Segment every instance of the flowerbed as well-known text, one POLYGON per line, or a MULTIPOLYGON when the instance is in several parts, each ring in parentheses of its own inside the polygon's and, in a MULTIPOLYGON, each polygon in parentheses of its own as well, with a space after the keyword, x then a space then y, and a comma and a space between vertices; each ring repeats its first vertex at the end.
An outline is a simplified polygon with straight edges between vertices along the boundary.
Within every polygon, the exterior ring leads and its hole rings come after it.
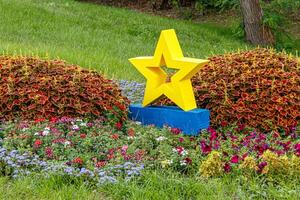
MULTIPOLYGON (((102 119, 92 121, 68 118, 64 117, 56 121, 49 122, 38 120, 34 122, 2 123, 0 134, 3 138, 3 145, 8 152, 16 149, 22 154, 38 157, 42 162, 51 163, 59 163, 58 171, 77 174, 89 174, 93 176, 101 171, 123 165, 130 161, 136 170, 122 171, 121 177, 126 177, 130 174, 139 175, 143 165, 148 169, 173 170, 188 175, 194 176, 199 174, 204 177, 221 176, 226 173, 239 173, 245 171, 250 172, 245 174, 260 174, 273 175, 288 174, 298 176, 300 172, 300 137, 294 128, 289 135, 277 132, 265 134, 243 126, 229 126, 215 130, 211 128, 204 130, 199 137, 191 137, 182 135, 179 129, 164 128, 159 130, 152 126, 144 127, 132 122, 126 123, 126 129, 120 130, 121 126, 117 124, 113 129, 102 119)), ((30 165, 24 165, 23 167, 39 171, 46 170, 37 163, 34 168, 30 165)), ((13 167, 5 161, 6 165, 13 167)))

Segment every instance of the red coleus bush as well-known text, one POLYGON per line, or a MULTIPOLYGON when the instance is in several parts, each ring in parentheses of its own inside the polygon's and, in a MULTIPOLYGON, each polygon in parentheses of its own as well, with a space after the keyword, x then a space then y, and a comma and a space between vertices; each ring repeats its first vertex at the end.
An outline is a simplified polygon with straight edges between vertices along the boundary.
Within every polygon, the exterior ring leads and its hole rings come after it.
MULTIPOLYGON (((209 58, 210 63, 202 68, 192 79, 195 94, 198 107, 210 109, 211 115, 211 125, 215 127, 223 126, 237 122, 265 131, 284 129, 287 130, 292 127, 296 126, 300 116, 300 73, 299 68, 300 64, 295 57, 282 53, 277 53, 273 50, 259 48, 241 53, 233 53, 209 58)), ((168 99, 162 99, 159 103, 166 104, 172 104, 168 99)))
POLYGON ((79 117, 86 117, 113 116, 116 122, 120 123, 127 118, 127 109, 129 102, 127 98, 121 95, 119 87, 111 80, 105 78, 97 72, 85 70, 76 65, 71 65, 67 64, 63 61, 57 60, 41 60, 37 58, 25 57, 20 57, 0 56, 0 118, 11 120, 16 118, 25 119, 37 119, 41 121, 45 118, 51 120, 58 116, 79 117))

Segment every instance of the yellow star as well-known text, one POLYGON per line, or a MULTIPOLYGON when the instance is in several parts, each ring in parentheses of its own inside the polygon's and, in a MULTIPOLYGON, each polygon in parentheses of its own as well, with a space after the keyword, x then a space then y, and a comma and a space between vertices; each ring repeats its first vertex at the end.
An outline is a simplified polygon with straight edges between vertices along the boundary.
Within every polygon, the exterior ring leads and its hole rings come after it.
POLYGON ((128 59, 137 69, 140 73, 144 75, 147 80, 143 103, 143 107, 148 105, 163 95, 167 96, 171 100, 178 106, 185 111, 191 110, 197 107, 191 82, 192 76, 196 74, 202 66, 206 65, 210 61, 200 59, 188 58, 184 57, 176 35, 175 30, 171 29, 162 31, 153 57, 139 57, 128 59), (167 82, 168 74, 162 70, 162 66, 179 70, 171 78, 170 82, 167 82))

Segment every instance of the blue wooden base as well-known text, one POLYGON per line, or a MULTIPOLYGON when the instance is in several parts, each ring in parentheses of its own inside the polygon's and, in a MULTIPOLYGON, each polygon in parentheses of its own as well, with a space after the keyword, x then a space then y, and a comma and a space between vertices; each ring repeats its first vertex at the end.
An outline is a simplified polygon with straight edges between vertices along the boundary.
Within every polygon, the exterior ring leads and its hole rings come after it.
POLYGON ((205 129, 209 127, 209 110, 205 109, 196 109, 186 112, 177 107, 173 106, 154 106, 144 107, 140 104, 131 104, 129 107, 130 115, 129 113, 129 118, 135 121, 138 121, 145 125, 153 124, 158 127, 162 127, 165 125, 167 125, 174 128, 178 128, 182 130, 184 134, 189 135, 198 135, 201 129, 205 129))

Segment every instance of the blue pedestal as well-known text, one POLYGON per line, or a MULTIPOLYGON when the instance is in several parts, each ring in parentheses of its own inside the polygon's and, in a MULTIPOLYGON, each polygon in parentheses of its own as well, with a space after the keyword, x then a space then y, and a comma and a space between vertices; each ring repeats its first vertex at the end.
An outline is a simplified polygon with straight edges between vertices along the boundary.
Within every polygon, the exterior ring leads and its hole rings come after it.
POLYGON ((154 106, 144 107, 140 104, 131 104, 129 107, 130 115, 129 113, 129 118, 135 121, 139 121, 144 125, 148 125, 153 124, 158 127, 162 127, 165 125, 167 125, 174 128, 178 128, 182 130, 184 134, 189 135, 198 135, 201 129, 205 129, 209 127, 209 110, 205 109, 196 109, 189 111, 184 111, 177 107, 173 106, 154 106))

